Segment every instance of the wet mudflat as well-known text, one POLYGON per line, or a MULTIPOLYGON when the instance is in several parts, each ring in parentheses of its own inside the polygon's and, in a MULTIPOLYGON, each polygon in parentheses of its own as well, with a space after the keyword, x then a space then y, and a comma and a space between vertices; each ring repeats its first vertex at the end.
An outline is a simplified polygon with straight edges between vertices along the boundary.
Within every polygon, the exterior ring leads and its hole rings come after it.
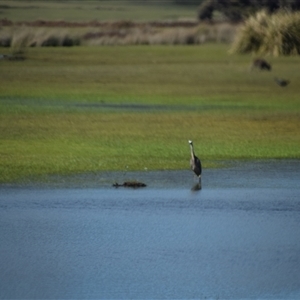
POLYGON ((191 171, 124 172, 106 172, 99 174, 51 178, 48 182, 22 185, 4 185, 0 187, 0 298, 13 299, 82 298, 123 299, 189 299, 193 298, 202 299, 246 298, 259 299, 296 299, 300 296, 300 162, 296 160, 275 161, 232 162, 219 169, 204 169, 203 174, 203 190, 194 192, 195 180, 191 171), (126 180, 138 180, 146 183, 147 187, 139 189, 119 188, 111 187, 115 181, 121 183, 126 180))

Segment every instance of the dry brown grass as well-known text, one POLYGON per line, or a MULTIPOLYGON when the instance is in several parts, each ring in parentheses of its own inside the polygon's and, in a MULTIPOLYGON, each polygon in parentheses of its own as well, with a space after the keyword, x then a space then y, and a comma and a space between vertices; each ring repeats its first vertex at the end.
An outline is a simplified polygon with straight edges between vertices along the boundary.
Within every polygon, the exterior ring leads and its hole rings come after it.
POLYGON ((89 45, 139 45, 143 44, 154 45, 160 44, 169 45, 177 45, 200 44, 208 42, 229 43, 233 40, 238 26, 226 23, 214 24, 210 24, 187 21, 165 22, 134 22, 130 21, 106 22, 74 22, 56 21, 12 22, 4 19, 0 23, 0 46, 11 47, 15 48, 22 47, 58 46, 89 45))
POLYGON ((231 53, 255 53, 261 55, 272 55, 274 56, 300 54, 300 12, 294 12, 292 13, 284 11, 280 11, 275 14, 269 14, 265 11, 261 11, 250 17, 241 28, 232 46, 231 53))

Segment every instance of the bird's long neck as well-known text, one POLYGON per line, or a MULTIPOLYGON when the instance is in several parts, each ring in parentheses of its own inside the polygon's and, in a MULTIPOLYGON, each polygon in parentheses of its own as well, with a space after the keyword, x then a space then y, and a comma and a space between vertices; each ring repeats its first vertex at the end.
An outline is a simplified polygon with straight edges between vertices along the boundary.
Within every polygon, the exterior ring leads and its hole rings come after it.
POLYGON ((194 149, 192 144, 190 144, 191 154, 191 155, 194 160, 195 154, 194 153, 194 149))

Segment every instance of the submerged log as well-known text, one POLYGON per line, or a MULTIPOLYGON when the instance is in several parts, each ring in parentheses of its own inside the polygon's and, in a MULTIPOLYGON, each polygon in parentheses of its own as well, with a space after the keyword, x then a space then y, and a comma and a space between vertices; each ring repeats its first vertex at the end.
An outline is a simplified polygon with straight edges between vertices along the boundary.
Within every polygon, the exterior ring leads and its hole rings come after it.
POLYGON ((120 187, 126 187, 137 188, 144 187, 148 186, 144 183, 135 181, 127 181, 122 184, 118 184, 117 182, 112 185, 117 188, 120 187))

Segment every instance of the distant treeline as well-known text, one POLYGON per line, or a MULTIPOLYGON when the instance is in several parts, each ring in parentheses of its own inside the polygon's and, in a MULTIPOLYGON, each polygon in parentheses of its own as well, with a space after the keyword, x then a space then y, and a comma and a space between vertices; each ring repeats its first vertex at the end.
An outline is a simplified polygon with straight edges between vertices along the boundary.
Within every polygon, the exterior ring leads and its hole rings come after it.
MULTIPOLYGON (((245 9, 254 8, 255 10, 259 10, 263 8, 267 8, 271 11, 276 10, 281 7, 287 7, 293 9, 299 9, 300 5, 300 0, 127 0, 130 2, 143 4, 159 4, 172 3, 180 5, 207 5, 208 3, 213 5, 217 8, 238 8, 245 9)), ((117 1, 115 0, 97 0, 105 2, 109 1, 117 1)), ((124 1, 122 0, 116 0, 119 1, 124 1)))
POLYGON ((205 0, 173 0, 174 3, 180 5, 198 5, 202 4, 205 0))
POLYGON ((258 11, 264 9, 268 12, 272 13, 280 10, 284 10, 293 11, 300 10, 300 0, 238 0, 240 1, 232 0, 204 0, 199 7, 198 14, 198 18, 201 20, 209 20, 213 19, 214 12, 219 11, 231 21, 240 21, 248 17, 258 11))
MULTIPOLYGON (((156 4, 154 5, 163 4, 169 4, 188 5, 199 5, 206 0, 127 0, 127 2, 131 2, 137 4, 156 4)), ((100 1, 107 2, 111 1, 114 2, 118 1, 121 2, 125 0, 97 0, 100 1)), ((66 1, 68 0, 64 0, 66 1)))

